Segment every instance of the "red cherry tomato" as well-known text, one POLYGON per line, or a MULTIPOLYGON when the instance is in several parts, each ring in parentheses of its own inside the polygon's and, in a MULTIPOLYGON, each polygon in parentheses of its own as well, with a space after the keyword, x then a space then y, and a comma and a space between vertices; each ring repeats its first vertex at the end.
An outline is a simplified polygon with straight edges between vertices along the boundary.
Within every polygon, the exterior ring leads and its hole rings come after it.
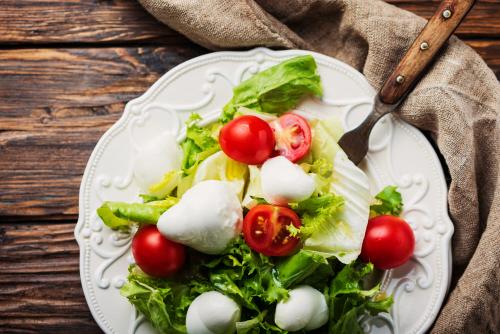
POLYGON ((269 158, 273 152, 275 145, 275 141, 273 131, 267 122, 255 116, 248 115, 237 118, 229 122, 220 130, 219 141, 222 149, 226 155, 235 160, 244 163, 252 165, 261 164, 269 158))
POLYGON ((275 135, 276 145, 276 149, 278 153, 293 162, 295 162, 299 160, 307 154, 311 145, 311 130, 307 120, 300 116, 292 113, 287 113, 270 123, 275 135))
POLYGON ((145 225, 139 229, 132 239, 132 251, 136 264, 146 273, 155 277, 167 277, 178 271, 183 265, 185 258, 185 253, 184 246, 168 239, 161 235, 159 231, 155 225, 145 225))
POLYGON ((376 268, 381 269, 389 269, 397 267, 407 262, 414 252, 415 242, 414 234, 408 223, 401 218, 387 215, 381 215, 373 218, 369 220, 366 231, 362 247, 361 257, 364 261, 373 263, 376 268))
POLYGON ((243 232, 246 243, 254 250, 268 256, 285 256, 294 251, 299 241, 299 237, 291 237, 287 227, 291 224, 298 228, 301 226, 301 221, 295 212, 289 208, 271 205, 257 205, 248 212, 244 219, 243 226, 243 232))

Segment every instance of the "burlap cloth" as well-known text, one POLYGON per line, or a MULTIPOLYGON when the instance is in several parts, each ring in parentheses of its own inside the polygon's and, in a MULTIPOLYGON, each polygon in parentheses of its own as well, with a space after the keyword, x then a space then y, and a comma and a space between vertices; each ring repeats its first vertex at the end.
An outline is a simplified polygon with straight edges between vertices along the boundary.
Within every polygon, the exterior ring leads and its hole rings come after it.
MULTIPOLYGON (((500 185, 499 181, 500 135, 500 86, 494 74, 473 50, 453 36, 437 62, 400 107, 399 114, 404 120, 431 134, 446 162, 451 178, 449 193, 449 211, 455 226, 453 241, 453 267, 454 277, 450 293, 440 314, 432 329, 432 333, 500 333, 500 185)), ((425 20, 413 14, 377 0, 140 0, 143 6, 158 19, 201 45, 214 50, 262 46, 284 48, 299 48, 317 51, 344 61, 363 73, 375 88, 379 88, 424 25, 425 20)))

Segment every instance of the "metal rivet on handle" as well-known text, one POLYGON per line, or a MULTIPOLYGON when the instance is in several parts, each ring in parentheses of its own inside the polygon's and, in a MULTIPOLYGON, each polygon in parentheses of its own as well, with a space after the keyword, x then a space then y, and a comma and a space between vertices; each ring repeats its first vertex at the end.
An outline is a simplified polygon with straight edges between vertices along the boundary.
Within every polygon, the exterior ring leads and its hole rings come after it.
POLYGON ((396 82, 399 84, 402 84, 403 83, 405 79, 404 76, 400 75, 399 74, 396 78, 396 82))
POLYGON ((426 42, 422 42, 420 46, 420 49, 423 50, 427 50, 429 48, 429 44, 426 42))
POLYGON ((452 15, 452 14, 451 10, 447 9, 442 12, 442 16, 446 19, 450 18, 452 15))

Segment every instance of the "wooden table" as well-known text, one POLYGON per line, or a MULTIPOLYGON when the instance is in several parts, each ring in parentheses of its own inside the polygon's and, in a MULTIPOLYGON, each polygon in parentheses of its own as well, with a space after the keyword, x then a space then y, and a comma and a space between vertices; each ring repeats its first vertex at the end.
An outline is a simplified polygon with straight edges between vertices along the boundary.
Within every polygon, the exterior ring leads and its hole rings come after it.
MULTIPOLYGON (((159 23, 132 0, 84 0, 62 1, 36 0, 1 0, 0 5, 0 333, 99 333, 100 329, 93 320, 82 293, 79 272, 79 251, 72 235, 78 212, 78 192, 80 180, 87 160, 97 140, 120 116, 127 101, 141 94, 164 73, 179 63, 208 51, 159 23)), ((500 77, 500 0, 480 0, 458 31, 458 35, 479 52, 496 74, 500 77)), ((389 0, 393 4, 428 18, 437 6, 437 1, 417 0, 389 0)))

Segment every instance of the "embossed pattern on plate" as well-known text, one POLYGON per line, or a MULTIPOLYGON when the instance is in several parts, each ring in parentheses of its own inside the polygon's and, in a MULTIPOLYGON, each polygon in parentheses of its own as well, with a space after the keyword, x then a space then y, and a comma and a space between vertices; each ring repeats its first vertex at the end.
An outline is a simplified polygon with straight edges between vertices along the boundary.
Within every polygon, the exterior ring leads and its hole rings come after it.
MULTIPOLYGON (((139 189, 133 176, 133 157, 146 142, 164 131, 169 131, 180 140, 185 136, 183 125, 190 112, 197 112, 208 122, 216 118, 224 104, 232 97, 232 87, 251 75, 290 57, 310 53, 316 58, 325 93, 322 99, 308 99, 297 108, 305 117, 320 118, 333 113, 340 116, 346 129, 354 128, 370 111, 374 90, 360 73, 340 61, 320 54, 297 50, 279 51, 258 48, 243 52, 218 52, 196 58, 177 66, 162 77, 142 96, 129 102, 121 118, 105 133, 96 146, 88 162, 80 187, 79 218, 74 234, 80 247, 80 271, 83 289, 90 309, 96 321, 105 333, 155 333, 151 327, 119 293, 119 288, 124 284, 128 265, 134 261, 130 253, 131 234, 111 231, 103 225, 95 211, 103 200, 137 201, 139 189)), ((361 165, 370 178, 371 193, 377 193, 384 185, 397 184, 402 192, 405 204, 404 216, 416 233, 416 251, 410 262, 399 268, 384 273, 382 284, 383 289, 394 296, 395 302, 390 314, 383 314, 377 317, 361 319, 366 333, 424 333, 435 319, 444 298, 451 275, 451 255, 450 242, 453 226, 447 214, 446 185, 439 161, 431 146, 417 129, 392 116, 386 116, 375 128, 370 141, 369 153, 361 165)))

